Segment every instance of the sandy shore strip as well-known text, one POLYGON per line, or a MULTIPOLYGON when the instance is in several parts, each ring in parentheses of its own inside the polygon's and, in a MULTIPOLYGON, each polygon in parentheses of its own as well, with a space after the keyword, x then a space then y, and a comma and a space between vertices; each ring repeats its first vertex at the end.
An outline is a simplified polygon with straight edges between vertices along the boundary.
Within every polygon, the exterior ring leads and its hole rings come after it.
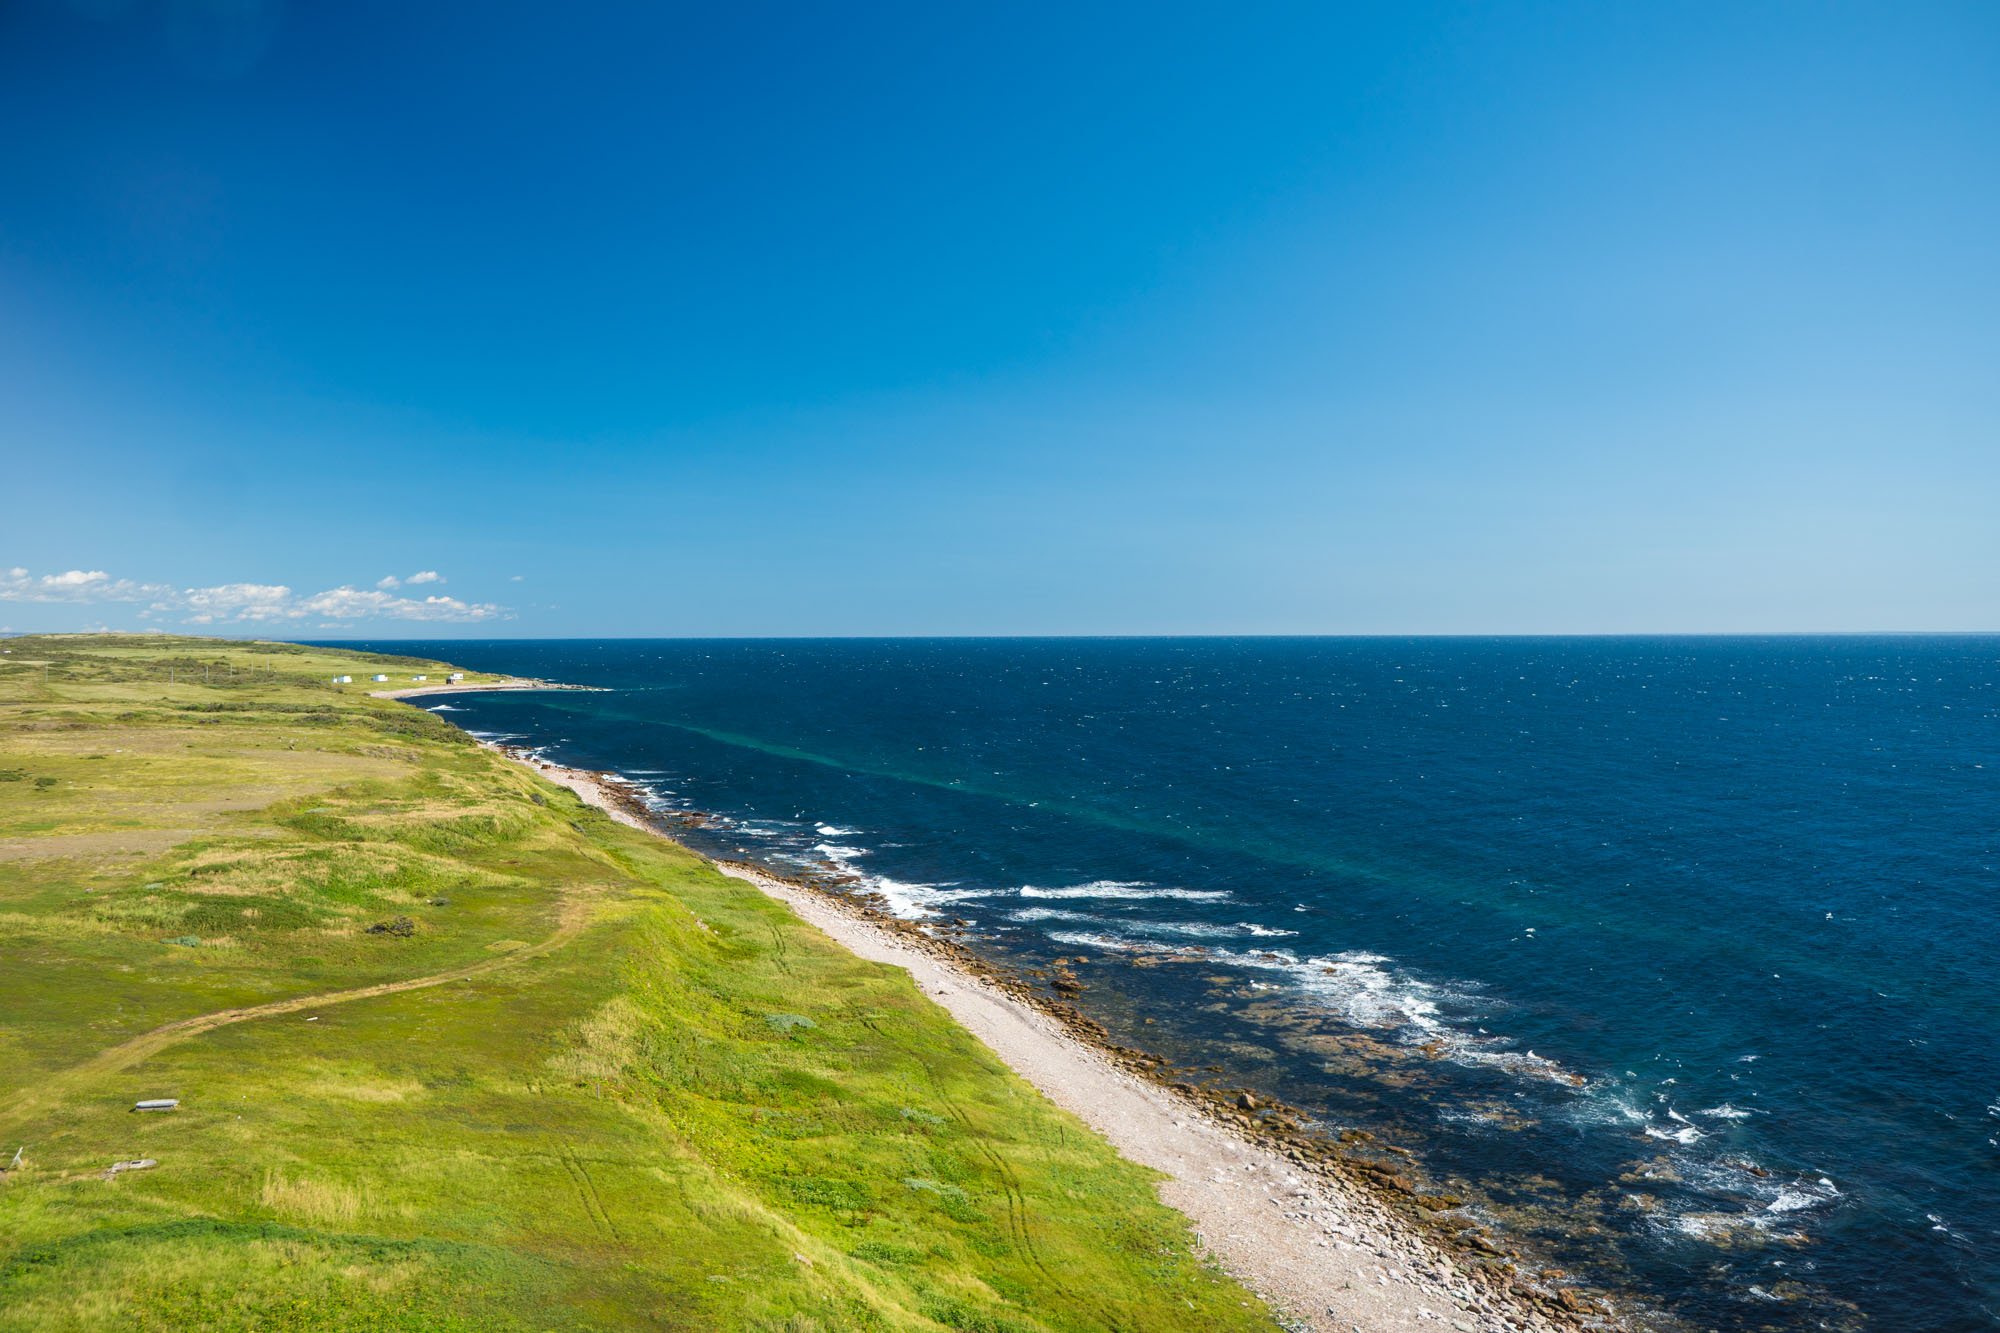
POLYGON ((569 685, 528 678, 509 678, 490 682, 428 684, 404 688, 368 691, 370 697, 389 699, 405 699, 436 694, 478 692, 496 692, 550 690, 588 690, 593 687, 569 685))
MULTIPOLYGON (((1029 1083, 1109 1140, 1128 1159, 1163 1173, 1160 1197, 1190 1219, 1201 1242, 1223 1268, 1270 1303, 1290 1329, 1332 1333, 1437 1333, 1446 1328, 1466 1333, 1618 1327, 1616 1321, 1566 1309, 1560 1291, 1534 1291, 1495 1282, 1363 1192, 1289 1158, 1212 1117, 1202 1104, 1128 1071, 1049 1014, 926 947, 922 940, 871 919, 860 906, 742 865, 716 863, 723 872, 749 882, 859 956, 906 969, 921 989, 1029 1083)), ((515 747, 483 742, 635 829, 668 838, 609 777, 556 765, 515 747)))

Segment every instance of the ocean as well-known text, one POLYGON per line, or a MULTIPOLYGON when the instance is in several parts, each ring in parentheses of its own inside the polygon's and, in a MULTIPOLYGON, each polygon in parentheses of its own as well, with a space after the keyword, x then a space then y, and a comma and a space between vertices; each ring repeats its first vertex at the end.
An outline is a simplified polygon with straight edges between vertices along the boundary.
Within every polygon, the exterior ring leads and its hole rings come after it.
POLYGON ((1534 1253, 1663 1314, 1713 1329, 1993 1327, 2000 1304, 2000 637, 1783 637, 1779 638, 882 640, 381 642, 358 645, 604 688, 606 693, 470 694, 418 701, 473 733, 540 749, 556 762, 622 773, 657 810, 714 816, 682 836, 702 850, 791 870, 836 868, 907 916, 968 921, 973 946, 1010 965, 1078 958, 1079 1004, 1126 1042, 1415 1151, 1431 1180, 1534 1253))

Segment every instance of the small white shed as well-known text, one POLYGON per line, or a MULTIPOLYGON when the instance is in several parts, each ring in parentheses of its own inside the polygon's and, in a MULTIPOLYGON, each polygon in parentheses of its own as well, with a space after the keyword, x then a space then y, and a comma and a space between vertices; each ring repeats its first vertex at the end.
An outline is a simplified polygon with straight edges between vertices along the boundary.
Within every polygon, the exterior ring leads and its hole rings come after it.
POLYGON ((378 673, 370 677, 371 681, 377 683, 384 683, 388 681, 390 677, 386 674, 378 673))
POLYGON ((331 678, 331 683, 338 685, 352 683, 352 679, 351 675, 337 675, 331 678))

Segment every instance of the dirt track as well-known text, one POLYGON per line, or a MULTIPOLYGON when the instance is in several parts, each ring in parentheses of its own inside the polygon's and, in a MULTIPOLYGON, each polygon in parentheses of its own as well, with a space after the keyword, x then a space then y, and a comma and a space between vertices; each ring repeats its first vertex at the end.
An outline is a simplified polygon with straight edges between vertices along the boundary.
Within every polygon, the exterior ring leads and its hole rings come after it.
POLYGON ((501 956, 419 977, 344 990, 321 992, 253 1006, 226 1009, 172 1021, 102 1051, 82 1063, 44 1077, 0 1102, 0 1124, 14 1124, 58 1102, 75 1086, 95 1076, 121 1071, 179 1042, 231 1024, 431 987, 488 973, 555 951, 574 941, 586 924, 588 899, 577 893, 564 900, 559 928, 545 940, 501 956))

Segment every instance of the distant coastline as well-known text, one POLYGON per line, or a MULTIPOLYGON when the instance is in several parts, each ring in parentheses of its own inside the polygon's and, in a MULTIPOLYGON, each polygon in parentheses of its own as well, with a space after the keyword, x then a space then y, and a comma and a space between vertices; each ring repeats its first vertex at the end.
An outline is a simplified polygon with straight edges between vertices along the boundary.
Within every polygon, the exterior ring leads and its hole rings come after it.
POLYGON ((398 700, 438 694, 476 692, 567 691, 598 692, 596 687, 573 685, 526 678, 508 678, 489 682, 428 684, 396 689, 368 691, 370 697, 398 700))

